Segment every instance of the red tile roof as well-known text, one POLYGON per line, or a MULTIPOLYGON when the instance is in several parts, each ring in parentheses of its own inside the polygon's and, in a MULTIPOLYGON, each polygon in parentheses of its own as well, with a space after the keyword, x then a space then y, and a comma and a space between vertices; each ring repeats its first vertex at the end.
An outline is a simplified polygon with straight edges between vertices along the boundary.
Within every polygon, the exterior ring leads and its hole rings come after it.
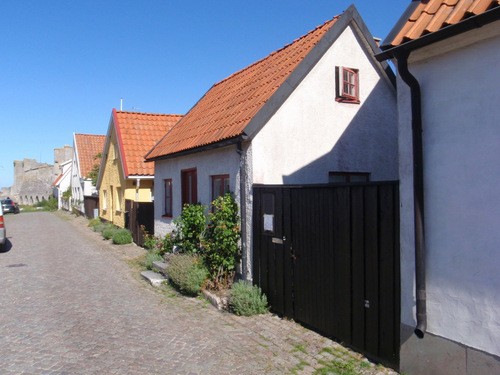
POLYGON ((80 173, 82 177, 87 177, 95 164, 100 164, 101 158, 95 159, 95 156, 103 151, 106 138, 106 135, 75 134, 75 145, 80 168, 80 173))
POLYGON ((60 181, 60 179, 61 181, 64 175, 62 174, 60 174, 52 184, 52 186, 57 186, 60 181))
POLYGON ((480 14, 490 9, 500 6, 500 0, 421 0, 416 8, 393 39, 388 43, 384 41, 385 46, 386 45, 395 47, 405 42, 416 39, 426 34, 437 31, 447 26, 455 24, 472 16, 480 14))
POLYGON ((239 71, 214 85, 170 132, 153 148, 146 158, 152 159, 215 143, 242 135, 246 126, 289 76, 299 64, 324 35, 329 30, 339 17, 337 16, 298 39, 266 57, 239 71))
POLYGON ((114 123, 119 141, 123 160, 124 172, 127 177, 131 175, 138 176, 154 176, 154 164, 144 162, 144 156, 182 117, 182 115, 168 114, 155 114, 119 111, 113 110, 114 123))

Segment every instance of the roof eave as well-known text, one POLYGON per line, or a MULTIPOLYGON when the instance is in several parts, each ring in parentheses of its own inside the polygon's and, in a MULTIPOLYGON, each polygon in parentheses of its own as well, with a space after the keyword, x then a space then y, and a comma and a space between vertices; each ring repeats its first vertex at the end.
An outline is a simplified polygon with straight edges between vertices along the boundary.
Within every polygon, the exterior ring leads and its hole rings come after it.
POLYGON ((500 7, 496 7, 478 15, 472 16, 455 24, 447 26, 437 31, 428 34, 394 47, 386 46, 381 46, 387 48, 386 50, 380 53, 375 56, 378 61, 386 60, 395 57, 398 53, 403 52, 407 53, 426 46, 449 38, 474 29, 480 28, 492 22, 500 20, 500 7))
POLYGON ((188 149, 174 153, 159 156, 146 159, 145 162, 153 162, 180 157, 197 153, 211 150, 228 146, 236 144, 243 141, 248 138, 244 133, 234 137, 213 143, 198 147, 194 148, 188 149))

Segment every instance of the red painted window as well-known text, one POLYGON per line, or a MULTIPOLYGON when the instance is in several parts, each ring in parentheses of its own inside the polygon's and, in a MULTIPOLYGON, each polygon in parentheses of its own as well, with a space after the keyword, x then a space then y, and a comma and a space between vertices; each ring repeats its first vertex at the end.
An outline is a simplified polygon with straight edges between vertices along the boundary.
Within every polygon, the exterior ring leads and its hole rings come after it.
POLYGON ((173 217, 172 202, 172 179, 165 179, 164 182, 164 214, 163 216, 171 218, 173 217))
POLYGON ((229 175, 215 175, 211 177, 212 181, 212 201, 216 199, 217 197, 222 196, 229 192, 230 192, 230 180, 229 175))
POLYGON ((197 172, 196 168, 181 171, 181 181, 182 203, 182 207, 186 204, 194 204, 198 203, 197 192, 197 172))
POLYGON ((359 71, 355 69, 343 67, 336 67, 336 100, 340 102, 355 103, 359 103, 359 71))

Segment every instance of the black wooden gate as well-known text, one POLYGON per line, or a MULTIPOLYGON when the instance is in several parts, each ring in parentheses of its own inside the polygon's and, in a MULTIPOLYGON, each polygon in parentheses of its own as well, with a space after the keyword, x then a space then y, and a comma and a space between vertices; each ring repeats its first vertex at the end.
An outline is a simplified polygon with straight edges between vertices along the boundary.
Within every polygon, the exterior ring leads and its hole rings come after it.
POLYGON ((400 307, 398 182, 383 182, 358 185, 271 186, 254 185, 253 280, 266 294, 273 311, 302 323, 326 335, 337 339, 374 359, 387 364, 399 366, 399 339, 400 307))
POLYGON ((154 203, 144 202, 135 202, 131 200, 126 200, 125 205, 126 210, 125 227, 131 231, 133 240, 138 246, 143 246, 144 242, 143 233, 140 228, 142 225, 149 234, 154 234, 154 203))

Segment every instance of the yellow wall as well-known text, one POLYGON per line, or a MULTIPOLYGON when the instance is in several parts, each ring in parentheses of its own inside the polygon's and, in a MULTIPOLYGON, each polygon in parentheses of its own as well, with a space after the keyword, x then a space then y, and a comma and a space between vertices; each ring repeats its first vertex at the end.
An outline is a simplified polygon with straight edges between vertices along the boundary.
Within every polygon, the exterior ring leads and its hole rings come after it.
POLYGON ((153 185, 153 180, 147 180, 141 179, 139 188, 136 187, 137 183, 136 179, 125 179, 123 173, 121 159, 119 153, 115 156, 115 150, 119 150, 114 146, 118 143, 114 126, 112 128, 111 139, 103 156, 102 175, 99 191, 99 211, 102 218, 120 227, 125 227, 125 199, 136 201, 137 191, 139 194, 138 202, 151 202, 151 193, 153 185), (121 199, 119 202, 119 191, 121 191, 121 199))

